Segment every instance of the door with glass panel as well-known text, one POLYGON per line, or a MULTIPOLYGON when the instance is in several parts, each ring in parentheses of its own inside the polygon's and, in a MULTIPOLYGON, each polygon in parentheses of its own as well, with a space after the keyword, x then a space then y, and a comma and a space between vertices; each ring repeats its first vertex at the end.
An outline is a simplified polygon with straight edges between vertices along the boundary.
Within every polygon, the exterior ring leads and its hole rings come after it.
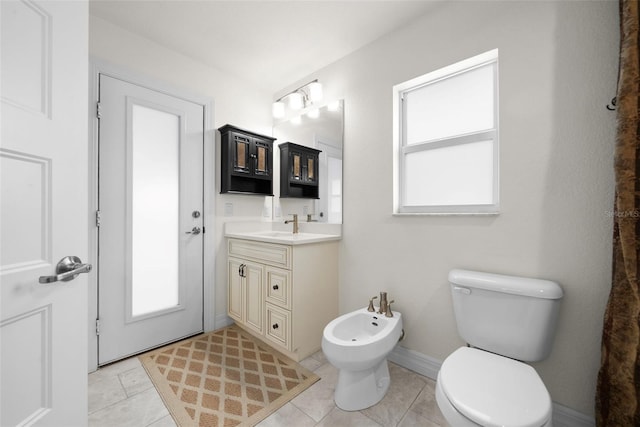
POLYGON ((99 178, 98 331, 98 364, 102 365, 203 331, 203 169, 204 107, 198 104, 104 75, 100 75, 99 112, 99 178))

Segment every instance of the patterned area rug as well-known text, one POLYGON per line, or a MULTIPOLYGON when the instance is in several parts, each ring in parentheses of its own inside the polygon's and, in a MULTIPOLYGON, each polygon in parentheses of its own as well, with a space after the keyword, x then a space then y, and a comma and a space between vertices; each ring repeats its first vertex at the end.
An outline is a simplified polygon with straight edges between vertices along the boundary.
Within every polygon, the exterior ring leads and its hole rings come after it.
POLYGON ((197 426, 253 426, 275 411, 319 379, 317 375, 270 348, 236 326, 226 328, 194 337, 141 355, 140 360, 179 427, 197 426))

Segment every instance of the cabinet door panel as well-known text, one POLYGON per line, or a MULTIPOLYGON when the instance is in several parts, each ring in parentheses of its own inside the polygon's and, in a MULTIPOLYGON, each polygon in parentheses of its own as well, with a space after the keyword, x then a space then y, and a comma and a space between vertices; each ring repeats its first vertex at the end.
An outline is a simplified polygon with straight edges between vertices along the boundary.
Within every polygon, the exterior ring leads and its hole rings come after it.
POLYGON ((263 311, 264 297, 263 288, 264 268, 261 264, 245 263, 244 273, 245 287, 245 324, 256 331, 262 333, 263 327, 263 311))
POLYGON ((230 258, 228 262, 228 275, 229 279, 228 296, 228 315, 238 322, 243 322, 243 312, 242 308, 243 304, 242 285, 243 279, 240 274, 242 261, 230 258))
POLYGON ((259 139, 254 139, 255 149, 255 153, 253 154, 255 162, 254 170, 254 174, 258 177, 269 178, 271 177, 272 153, 272 147, 271 143, 267 141, 263 141, 259 139))
POLYGON ((251 141, 249 137, 233 133, 233 173, 250 174, 251 172, 250 162, 251 156, 251 141))

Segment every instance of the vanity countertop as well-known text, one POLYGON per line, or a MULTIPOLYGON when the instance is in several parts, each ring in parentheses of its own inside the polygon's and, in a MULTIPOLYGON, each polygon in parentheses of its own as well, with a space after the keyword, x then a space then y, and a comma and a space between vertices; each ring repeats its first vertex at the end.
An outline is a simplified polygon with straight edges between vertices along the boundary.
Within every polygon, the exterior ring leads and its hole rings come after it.
POLYGON ((307 231, 303 230, 295 234, 290 230, 273 229, 266 224, 262 224, 255 226, 239 223, 232 223, 225 223, 225 237, 273 243, 292 245, 300 245, 330 241, 340 240, 342 236, 336 233, 336 229, 327 229, 327 233, 321 232, 317 232, 317 228, 313 230, 307 231))

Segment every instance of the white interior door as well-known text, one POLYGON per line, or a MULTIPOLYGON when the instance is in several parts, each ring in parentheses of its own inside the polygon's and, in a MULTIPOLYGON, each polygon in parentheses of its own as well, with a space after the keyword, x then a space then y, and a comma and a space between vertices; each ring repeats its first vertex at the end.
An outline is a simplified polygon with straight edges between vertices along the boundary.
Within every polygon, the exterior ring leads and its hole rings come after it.
POLYGON ((87 263, 88 245, 87 197, 88 159, 87 101, 88 81, 88 7, 86 2, 19 1, 1 0, 0 4, 1 26, 1 73, 0 216, 0 299, 0 425, 81 426, 87 424, 87 378, 86 373, 87 319, 87 274, 80 274, 69 281, 54 281, 56 264, 65 256, 76 256, 87 263), (40 283, 39 276, 54 276, 44 283, 40 283))
POLYGON ((100 78, 99 159, 99 206, 100 218, 99 235, 98 314, 99 318, 98 361, 100 365, 203 331, 203 168, 204 106, 102 74, 100 78))
POLYGON ((342 223, 342 150, 335 145, 324 141, 316 140, 316 148, 321 150, 319 158, 319 177, 320 175, 319 188, 320 197, 317 208, 318 215, 322 215, 324 221, 330 223, 342 223))

